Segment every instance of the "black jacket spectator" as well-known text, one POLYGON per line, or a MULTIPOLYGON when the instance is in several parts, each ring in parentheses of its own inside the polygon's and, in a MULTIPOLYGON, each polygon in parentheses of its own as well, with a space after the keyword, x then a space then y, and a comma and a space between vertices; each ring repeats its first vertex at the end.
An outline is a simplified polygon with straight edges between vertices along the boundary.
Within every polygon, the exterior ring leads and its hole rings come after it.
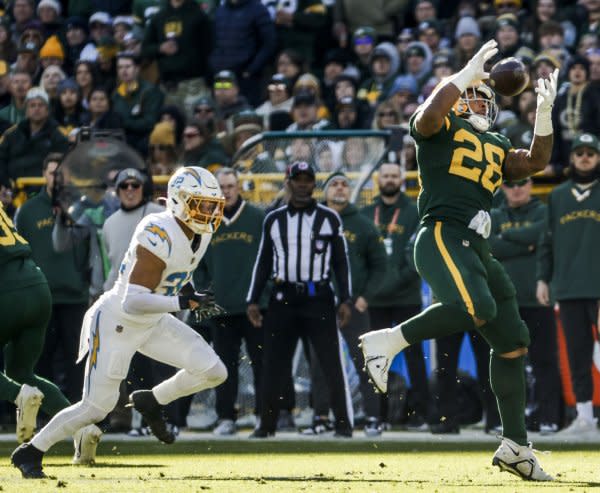
POLYGON ((183 4, 178 0, 171 0, 156 14, 149 21, 142 46, 142 56, 157 59, 162 82, 177 82, 187 79, 205 76, 207 72, 207 64, 212 45, 212 33, 209 19, 194 0, 183 0, 183 4), (161 51, 161 45, 170 40, 176 41, 177 51, 173 54, 167 54, 161 51), (181 3, 175 7, 173 3, 181 3))

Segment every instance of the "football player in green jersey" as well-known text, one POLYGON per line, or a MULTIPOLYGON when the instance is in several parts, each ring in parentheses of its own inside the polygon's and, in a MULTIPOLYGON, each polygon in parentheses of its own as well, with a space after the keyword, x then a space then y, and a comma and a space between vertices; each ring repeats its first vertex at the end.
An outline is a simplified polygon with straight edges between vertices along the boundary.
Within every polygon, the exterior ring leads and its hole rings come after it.
POLYGON ((538 79, 535 133, 530 149, 513 149, 506 138, 491 130, 497 111, 492 90, 480 81, 488 78, 483 65, 498 51, 493 39, 483 46, 461 71, 443 81, 417 110, 410 121, 410 132, 415 140, 421 190, 418 201, 421 223, 415 246, 415 262, 420 275, 429 283, 438 302, 420 314, 392 328, 365 333, 361 338, 366 370, 381 393, 387 391, 387 373, 394 356, 409 345, 459 332, 477 329, 491 346, 490 373, 491 387, 496 397, 503 428, 503 439, 493 458, 493 464, 526 480, 548 481, 554 479, 542 470, 527 440, 525 425, 525 383, 524 360, 529 342, 528 329, 519 316, 514 287, 500 263, 491 256, 487 240, 491 224, 489 212, 493 196, 503 180, 520 180, 544 169, 549 162, 552 146, 551 111, 556 94, 557 70, 546 80, 538 79))
MULTIPOLYGON (((0 203, 0 313, 2 320, 0 327, 0 348, 4 350, 5 360, 4 372, 0 372, 0 399, 16 403, 17 409, 17 422, 16 429, 18 443, 29 441, 34 434, 37 415, 40 408, 50 417, 71 404, 55 384, 34 374, 34 369, 43 347, 46 329, 51 313, 51 295, 45 276, 32 259, 32 254, 29 244, 15 229, 12 221, 0 203)), ((78 430, 76 438, 76 446, 83 449, 92 462, 95 457, 96 445, 87 443, 93 434, 100 434, 99 428, 78 430)), ((85 463, 78 460, 76 455, 74 463, 85 463)))

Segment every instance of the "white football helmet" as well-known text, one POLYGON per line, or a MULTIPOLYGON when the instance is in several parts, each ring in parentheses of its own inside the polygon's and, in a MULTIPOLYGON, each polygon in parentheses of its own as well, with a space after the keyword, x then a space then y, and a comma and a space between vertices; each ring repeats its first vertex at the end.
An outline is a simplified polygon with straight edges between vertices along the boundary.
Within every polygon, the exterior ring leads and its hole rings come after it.
POLYGON ((167 207, 175 217, 179 219, 196 234, 215 233, 220 224, 223 216, 225 200, 217 180, 211 172, 204 168, 193 166, 178 168, 169 180, 167 192, 167 207))
POLYGON ((463 92, 459 98, 455 108, 458 115, 466 119, 473 127, 477 132, 485 132, 492 127, 496 119, 498 112, 498 108, 495 99, 495 95, 491 88, 482 82, 478 82, 471 85, 463 92), (472 107, 472 103, 483 101, 486 109, 485 115, 475 112, 472 107))

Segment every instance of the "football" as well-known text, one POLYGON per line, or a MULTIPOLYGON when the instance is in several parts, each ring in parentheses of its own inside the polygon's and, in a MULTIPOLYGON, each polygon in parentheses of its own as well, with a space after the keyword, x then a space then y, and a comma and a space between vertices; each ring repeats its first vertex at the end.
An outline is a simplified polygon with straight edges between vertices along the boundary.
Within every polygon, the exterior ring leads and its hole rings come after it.
POLYGON ((525 89, 529 82, 529 72, 523 63, 517 58, 511 57, 499 61, 491 68, 489 78, 489 85, 494 91, 503 96, 514 96, 519 94, 525 89))

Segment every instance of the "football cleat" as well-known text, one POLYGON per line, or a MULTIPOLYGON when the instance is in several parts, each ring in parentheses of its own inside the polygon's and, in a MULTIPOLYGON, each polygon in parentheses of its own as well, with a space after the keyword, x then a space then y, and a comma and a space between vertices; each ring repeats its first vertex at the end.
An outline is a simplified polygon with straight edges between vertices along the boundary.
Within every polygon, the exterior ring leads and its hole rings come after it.
POLYGON ((525 480, 536 481, 552 481, 555 479, 545 472, 541 467, 534 453, 531 442, 526 446, 520 445, 509 439, 503 438, 499 447, 493 457, 492 464, 499 467, 501 471, 505 471, 515 475, 525 480))
POLYGON ((369 376, 371 382, 377 391, 383 393, 387 393, 388 372, 393 359, 395 355, 389 353, 387 335, 388 328, 383 330, 372 331, 362 335, 359 337, 360 341, 359 347, 362 349, 365 365, 363 368, 369 376))
POLYGON ((30 479, 40 479, 47 478, 42 466, 43 452, 39 450, 29 443, 24 443, 17 448, 11 455, 11 463, 21 471, 23 478, 30 479))
POLYGON ((16 413, 16 425, 17 443, 23 443, 29 441, 33 436, 36 426, 37 415, 43 399, 44 395, 38 388, 23 384, 17 397, 15 403, 17 408, 16 413))
POLYGON ((155 436, 161 441, 166 444, 171 444, 176 440, 176 435, 173 430, 167 427, 167 422, 162 410, 162 406, 158 403, 151 390, 139 390, 133 392, 129 397, 129 407, 133 407, 138 411, 149 426, 155 436))
POLYGON ((83 427, 74 434, 74 444, 75 452, 72 462, 76 465, 94 465, 95 463, 97 446, 103 433, 97 425, 91 423, 90 425, 83 427))

